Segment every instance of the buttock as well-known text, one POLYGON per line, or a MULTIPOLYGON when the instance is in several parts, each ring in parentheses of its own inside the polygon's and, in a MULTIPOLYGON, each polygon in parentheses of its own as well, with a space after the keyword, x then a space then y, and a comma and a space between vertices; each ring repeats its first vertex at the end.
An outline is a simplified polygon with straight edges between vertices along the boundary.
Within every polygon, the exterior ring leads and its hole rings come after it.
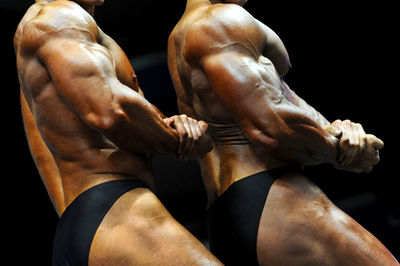
POLYGON ((67 208, 60 219, 56 231, 53 246, 53 265, 61 266, 68 265, 88 265, 89 253, 93 238, 101 222, 109 210, 120 197, 127 192, 137 188, 147 188, 146 184, 137 180, 114 180, 97 185, 87 190, 78 196, 67 208))

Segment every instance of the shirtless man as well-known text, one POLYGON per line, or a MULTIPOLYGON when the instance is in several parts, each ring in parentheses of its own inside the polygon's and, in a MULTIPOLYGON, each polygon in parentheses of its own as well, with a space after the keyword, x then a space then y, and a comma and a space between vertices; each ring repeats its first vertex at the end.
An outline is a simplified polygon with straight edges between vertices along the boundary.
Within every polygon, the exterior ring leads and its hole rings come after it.
POLYGON ((384 143, 374 136, 366 134, 361 125, 345 120, 331 123, 294 93, 282 79, 291 67, 287 51, 278 36, 269 28, 257 20, 242 8, 246 0, 188 0, 185 12, 170 35, 168 46, 168 63, 178 98, 178 103, 181 113, 206 121, 213 139, 214 149, 200 161, 209 199, 209 225, 211 250, 223 263, 230 265, 399 265, 383 244, 351 218, 335 206, 317 186, 309 181, 302 171, 302 166, 329 163, 342 170, 357 172, 369 172, 379 160, 379 151, 384 143))
POLYGON ((61 216, 56 233, 53 252, 53 265, 217 265, 221 264, 206 248, 172 217, 152 192, 154 182, 151 169, 150 156, 156 153, 170 154, 185 158, 196 158, 209 152, 212 146, 204 133, 208 125, 185 116, 165 117, 144 98, 128 59, 119 46, 99 29, 93 18, 94 7, 102 4, 103 0, 52 1, 39 1, 30 7, 17 29, 15 36, 15 47, 18 71, 21 87, 21 101, 25 128, 31 151, 57 213, 61 216))

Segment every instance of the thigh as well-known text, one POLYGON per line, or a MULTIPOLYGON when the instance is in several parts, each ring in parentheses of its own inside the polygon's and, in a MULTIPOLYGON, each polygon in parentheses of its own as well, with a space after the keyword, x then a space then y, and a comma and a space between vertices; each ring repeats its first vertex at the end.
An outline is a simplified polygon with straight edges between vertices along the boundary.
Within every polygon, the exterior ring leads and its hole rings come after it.
POLYGON ((89 265, 200 265, 219 265, 218 260, 193 236, 173 218, 153 193, 147 189, 136 189, 125 194, 117 200, 104 218, 97 231, 92 243, 89 258, 89 265))
POLYGON ((293 175, 281 178, 274 183, 267 198, 261 218, 259 227, 257 243, 257 254, 260 265, 399 265, 381 242, 350 217, 334 205, 317 186, 301 175, 293 175))

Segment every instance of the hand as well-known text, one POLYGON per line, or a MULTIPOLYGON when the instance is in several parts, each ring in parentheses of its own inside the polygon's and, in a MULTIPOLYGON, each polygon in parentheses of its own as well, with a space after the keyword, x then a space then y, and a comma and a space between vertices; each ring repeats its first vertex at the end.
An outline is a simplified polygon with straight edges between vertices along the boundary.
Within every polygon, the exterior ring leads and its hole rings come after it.
POLYGON ((363 128, 360 124, 352 122, 348 120, 343 121, 337 120, 327 127, 328 132, 332 133, 333 129, 336 129, 334 135, 339 138, 339 152, 338 152, 336 168, 348 171, 360 173, 361 172, 368 172, 372 171, 374 165, 376 165, 379 161, 379 150, 383 148, 384 145, 382 141, 373 135, 369 134, 366 134, 363 128), (339 129, 341 133, 339 136, 339 129))
POLYGON ((211 151, 212 147, 211 141, 206 133, 208 126, 205 122, 196 120, 185 115, 176 115, 171 117, 163 119, 166 124, 170 126, 176 130, 179 137, 179 142, 177 154, 179 159, 191 159, 202 156, 211 151))
POLYGON ((372 171, 374 166, 380 162, 379 150, 383 148, 384 144, 382 140, 371 134, 366 134, 366 145, 365 150, 360 150, 358 156, 356 156, 354 160, 350 163, 348 165, 339 167, 341 169, 348 171, 359 173, 367 173, 372 171))

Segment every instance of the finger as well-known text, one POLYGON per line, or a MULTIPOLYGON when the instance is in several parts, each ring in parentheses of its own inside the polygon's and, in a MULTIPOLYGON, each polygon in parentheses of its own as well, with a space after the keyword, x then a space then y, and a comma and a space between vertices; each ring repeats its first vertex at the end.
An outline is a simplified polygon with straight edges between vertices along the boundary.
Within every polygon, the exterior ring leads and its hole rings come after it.
POLYGON ((366 133, 361 124, 356 124, 359 130, 359 134, 360 144, 361 146, 361 143, 366 141, 366 133))
POLYGON ((163 119, 164 123, 169 125, 169 118, 165 118, 163 119))
POLYGON ((339 127, 342 123, 342 121, 340 119, 335 120, 333 123, 330 124, 339 128, 341 127, 339 127))
POLYGON ((198 124, 197 120, 190 118, 188 120, 190 124, 192 132, 193 132, 193 141, 191 142, 192 146, 191 146, 189 151, 188 152, 188 158, 192 158, 195 153, 199 143, 199 139, 201 135, 200 129, 198 124))
POLYGON ((208 128, 208 124, 203 121, 199 121, 198 124, 200 128, 202 134, 200 135, 202 135, 206 132, 208 128))
POLYGON ((194 130, 196 133, 197 138, 200 138, 203 134, 203 133, 200 127, 200 123, 197 120, 193 119, 192 119, 194 124, 193 125, 194 130))
POLYGON ((349 120, 345 120, 346 124, 350 130, 349 139, 349 144, 353 149, 354 147, 359 145, 359 139, 360 129, 361 125, 359 124, 354 123, 349 120))
POLYGON ((359 146, 357 145, 350 145, 347 153, 346 156, 342 162, 342 166, 348 167, 346 166, 348 166, 353 162, 356 157, 359 150, 359 146))
MULTIPOLYGON (((345 133, 345 134, 340 140, 340 152, 338 161, 341 166, 345 167, 349 165, 354 159, 357 153, 359 147, 351 144, 349 134, 345 133)), ((347 130, 344 132, 348 132, 347 130)))
POLYGON ((359 142, 358 137, 358 132, 359 128, 357 127, 355 123, 353 123, 349 120, 345 120, 342 124, 343 128, 343 135, 340 140, 340 145, 342 152, 341 156, 339 160, 340 165, 345 166, 349 165, 354 158, 358 150, 358 146, 359 142))
POLYGON ((187 139, 188 135, 183 123, 179 117, 177 117, 174 122, 175 128, 177 130, 179 138, 178 153, 178 157, 181 157, 184 149, 185 140, 187 139))
POLYGON ((357 123, 355 123, 355 125, 357 136, 356 134, 358 145, 362 146, 361 145, 362 141, 365 139, 366 135, 366 134, 361 124, 357 123))
POLYGON ((184 156, 186 160, 187 159, 190 158, 193 151, 194 146, 194 142, 196 138, 197 133, 193 127, 193 123, 191 118, 187 118, 187 121, 185 118, 186 123, 185 124, 186 128, 188 131, 188 138, 186 142, 185 148, 185 152, 184 156))
POLYGON ((184 141, 182 155, 183 158, 181 159, 185 159, 190 153, 192 148, 193 142, 193 138, 194 134, 191 127, 189 119, 186 115, 182 115, 181 118, 183 125, 187 133, 187 137, 184 141))
POLYGON ((332 125, 329 125, 325 127, 325 130, 330 134, 336 137, 337 138, 338 138, 342 135, 342 131, 338 128, 332 125))
POLYGON ((359 152, 360 148, 360 137, 362 137, 363 132, 362 128, 359 127, 362 125, 358 125, 353 123, 350 125, 351 129, 351 133, 349 137, 349 140, 347 144, 348 146, 348 150, 346 158, 342 161, 342 165, 346 167, 350 165, 357 156, 359 152))
POLYGON ((368 151, 367 141, 366 134, 364 134, 360 136, 360 146, 359 151, 357 155, 357 156, 361 156, 360 155, 365 153, 365 151, 368 151))
POLYGON ((367 139, 366 134, 361 124, 356 124, 356 125, 358 128, 359 136, 358 134, 359 142, 359 152, 364 152, 367 148, 367 139))
POLYGON ((169 126, 173 127, 174 123, 174 118, 164 118, 163 120, 165 124, 167 124, 169 126))
POLYGON ((200 125, 201 125, 197 120, 196 123, 196 128, 198 135, 197 142, 196 140, 196 145, 194 151, 197 155, 197 151, 199 150, 201 138, 205 135, 204 134, 202 130, 200 125))
POLYGON ((383 148, 384 146, 384 142, 375 136, 371 134, 367 134, 367 141, 368 145, 377 150, 379 150, 383 148))
POLYGON ((344 131, 342 137, 340 138, 339 145, 340 149, 339 150, 339 154, 338 161, 339 163, 344 162, 342 161, 346 158, 349 148, 349 139, 348 135, 346 131, 344 131))

